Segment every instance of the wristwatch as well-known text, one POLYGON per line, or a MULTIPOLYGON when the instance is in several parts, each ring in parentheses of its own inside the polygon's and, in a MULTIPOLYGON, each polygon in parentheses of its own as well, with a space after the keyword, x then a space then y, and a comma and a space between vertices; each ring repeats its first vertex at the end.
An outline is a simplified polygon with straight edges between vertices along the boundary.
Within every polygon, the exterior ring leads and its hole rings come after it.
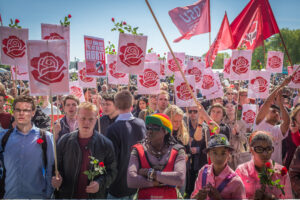
POLYGON ((196 125, 202 128, 203 126, 203 125, 199 123, 196 125))

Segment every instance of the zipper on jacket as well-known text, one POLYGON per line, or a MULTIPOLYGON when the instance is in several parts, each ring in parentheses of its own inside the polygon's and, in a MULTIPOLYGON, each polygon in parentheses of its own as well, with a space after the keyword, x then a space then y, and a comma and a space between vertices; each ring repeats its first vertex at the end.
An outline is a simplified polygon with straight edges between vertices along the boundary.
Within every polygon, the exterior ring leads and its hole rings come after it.
MULTIPOLYGON (((78 161, 75 173, 75 178, 77 179, 74 179, 74 185, 73 183, 72 193, 71 197, 73 198, 74 195, 75 183, 78 183, 78 170, 80 163, 80 157, 81 156, 78 156, 78 161)), ((81 155, 82 158, 82 154, 80 147, 79 148, 80 152, 78 153, 80 154, 78 155, 81 155)), ((79 146, 79 144, 77 145, 79 146)))

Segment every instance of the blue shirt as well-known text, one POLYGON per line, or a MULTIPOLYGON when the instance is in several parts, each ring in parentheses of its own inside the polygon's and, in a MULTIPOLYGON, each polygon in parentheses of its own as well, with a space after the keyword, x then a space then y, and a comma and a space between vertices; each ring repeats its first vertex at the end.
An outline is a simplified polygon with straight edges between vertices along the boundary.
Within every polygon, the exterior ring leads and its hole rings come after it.
MULTIPOLYGON (((53 191, 51 184, 52 171, 52 167, 54 163, 53 138, 51 133, 46 132, 47 148, 47 168, 44 167, 43 154, 42 146, 36 142, 40 137, 40 129, 34 126, 32 128, 26 135, 15 128, 11 134, 6 144, 4 154, 3 152, 4 160, 4 164, 6 169, 5 188, 5 193, 4 198, 50 198, 53 191)), ((3 137, 6 132, 2 132, 0 135, 0 143, 1 143, 3 137)), ((2 150, 2 146, 0 145, 0 149, 2 150)))
POLYGON ((119 114, 119 115, 116 120, 117 121, 122 121, 131 120, 135 118, 130 111, 129 113, 127 113, 119 114))

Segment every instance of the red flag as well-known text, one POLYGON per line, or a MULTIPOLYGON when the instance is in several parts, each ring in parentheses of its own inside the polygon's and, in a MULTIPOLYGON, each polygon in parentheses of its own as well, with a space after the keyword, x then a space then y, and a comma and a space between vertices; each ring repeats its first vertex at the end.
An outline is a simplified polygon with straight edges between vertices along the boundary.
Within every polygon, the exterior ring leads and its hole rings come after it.
POLYGON ((233 44, 232 49, 236 49, 243 46, 249 49, 254 49, 258 46, 262 44, 263 40, 264 40, 277 33, 279 33, 279 29, 274 16, 270 5, 268 0, 251 0, 238 16, 235 19, 230 25, 234 41, 234 46, 233 44))
POLYGON ((1 15, 0 13, 0 18, 1 26, 3 26, 3 24, 1 15))
POLYGON ((232 44, 233 44, 233 40, 227 16, 227 15, 226 11, 220 28, 220 29, 216 38, 212 45, 210 47, 209 51, 207 52, 205 60, 206 60, 206 67, 212 67, 216 56, 217 56, 217 52, 223 50, 231 48, 232 44))
POLYGON ((174 40, 174 42, 178 42, 182 40, 183 39, 189 40, 192 36, 200 34, 209 32, 211 31, 210 20, 210 0, 199 0, 198 2, 192 5, 184 7, 178 7, 173 9, 169 11, 169 14, 173 22, 176 26, 182 35, 182 36, 174 40))

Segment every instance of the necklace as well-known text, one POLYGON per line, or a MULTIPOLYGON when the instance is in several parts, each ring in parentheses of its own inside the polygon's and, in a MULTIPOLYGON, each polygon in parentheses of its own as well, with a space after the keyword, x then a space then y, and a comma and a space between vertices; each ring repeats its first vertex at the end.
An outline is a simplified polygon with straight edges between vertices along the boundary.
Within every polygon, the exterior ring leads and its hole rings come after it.
POLYGON ((150 153, 160 161, 162 158, 165 152, 165 148, 163 146, 162 149, 159 151, 155 149, 154 148, 150 143, 147 143, 147 149, 149 152, 150 153))

